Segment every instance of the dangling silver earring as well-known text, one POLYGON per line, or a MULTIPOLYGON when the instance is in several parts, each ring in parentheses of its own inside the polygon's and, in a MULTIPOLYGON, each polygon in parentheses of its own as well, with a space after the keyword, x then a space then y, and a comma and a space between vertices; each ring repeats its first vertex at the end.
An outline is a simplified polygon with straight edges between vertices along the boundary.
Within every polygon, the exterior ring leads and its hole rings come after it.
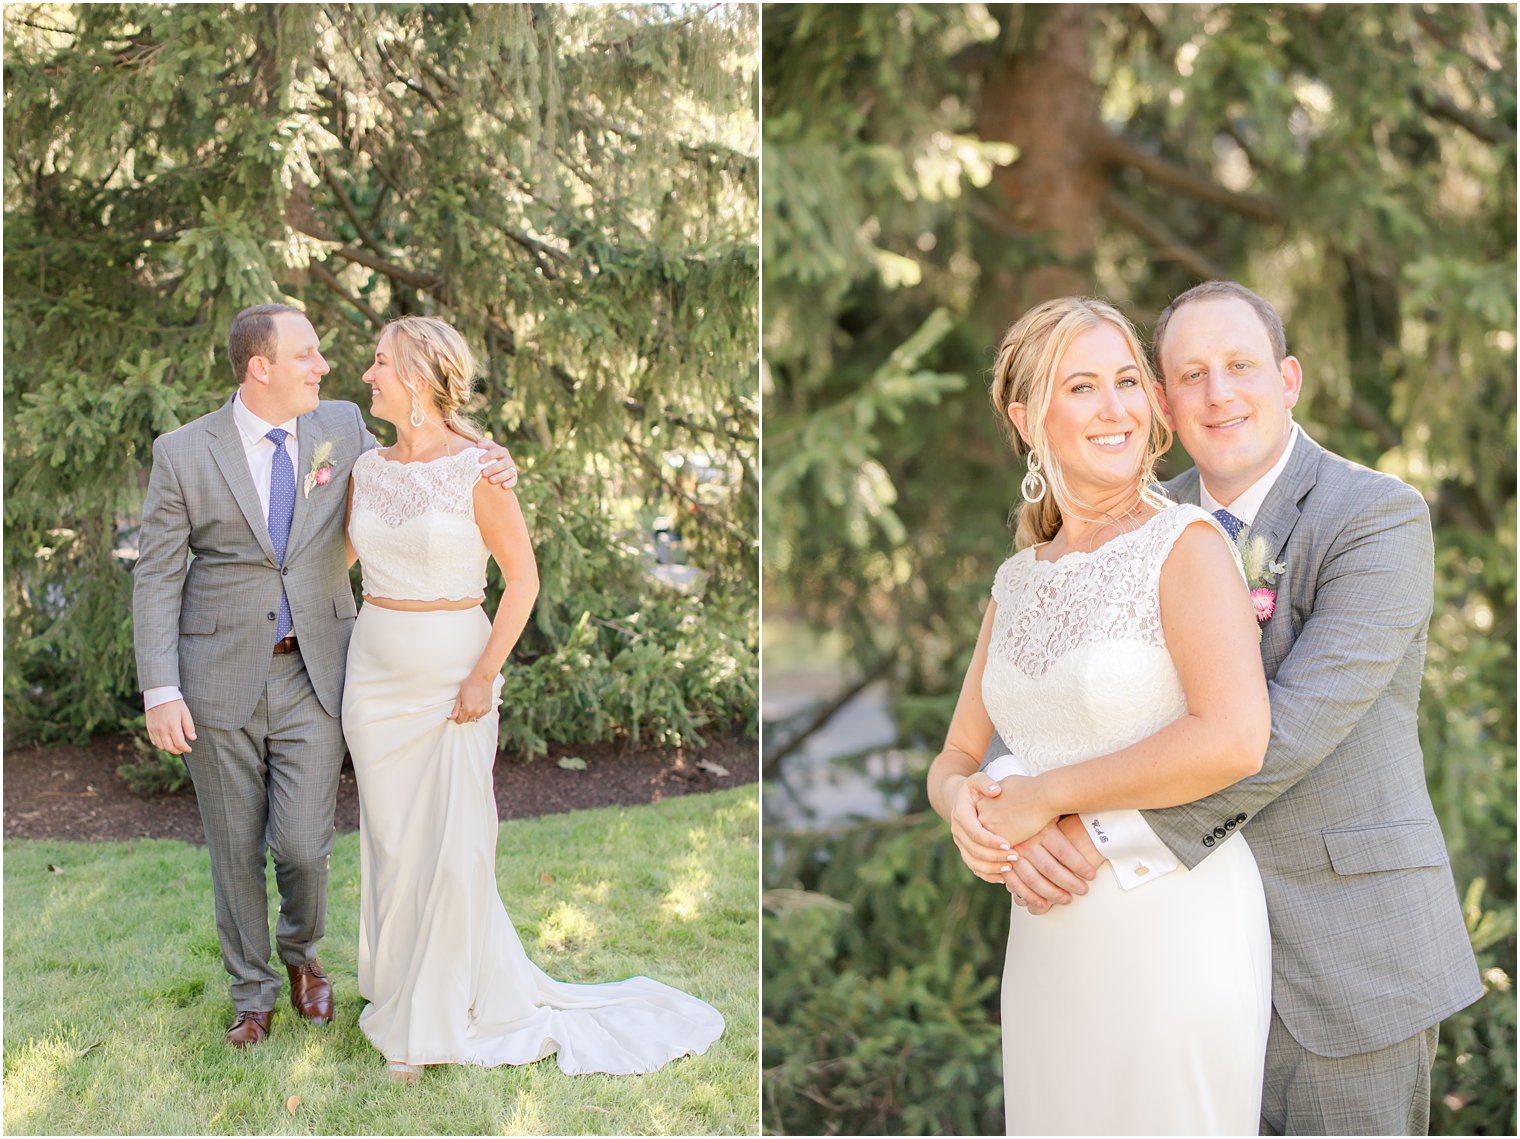
POLYGON ((1020 487, 1021 495, 1025 502, 1033 505, 1042 501, 1047 493, 1047 483, 1041 471, 1041 462, 1038 452, 1031 447, 1026 462, 1027 470, 1020 487))
POLYGON ((415 428, 420 428, 425 425, 426 419, 421 406, 419 396, 417 392, 413 390, 412 397, 412 409, 409 418, 411 425, 415 428))

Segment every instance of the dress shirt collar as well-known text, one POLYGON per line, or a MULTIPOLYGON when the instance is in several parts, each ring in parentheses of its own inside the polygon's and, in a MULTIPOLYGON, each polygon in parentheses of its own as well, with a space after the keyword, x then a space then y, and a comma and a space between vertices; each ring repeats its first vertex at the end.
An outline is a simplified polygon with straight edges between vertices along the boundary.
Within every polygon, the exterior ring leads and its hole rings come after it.
POLYGON ((246 445, 250 447, 257 445, 261 441, 268 441, 272 447, 273 442, 266 439, 268 431, 275 427, 280 427, 289 433, 290 437, 287 441, 287 449, 294 455, 294 450, 289 446, 295 442, 297 431, 297 418, 293 417, 282 424, 268 423, 249 409, 243 401, 240 389, 233 399, 233 417, 246 445))
POLYGON ((1286 445, 1275 466, 1243 492, 1229 506, 1224 506, 1209 493, 1207 485, 1200 472, 1199 486, 1201 507, 1212 513, 1223 508, 1247 525, 1252 523, 1267 495, 1288 464, 1301 430, 1295 422, 1286 445))

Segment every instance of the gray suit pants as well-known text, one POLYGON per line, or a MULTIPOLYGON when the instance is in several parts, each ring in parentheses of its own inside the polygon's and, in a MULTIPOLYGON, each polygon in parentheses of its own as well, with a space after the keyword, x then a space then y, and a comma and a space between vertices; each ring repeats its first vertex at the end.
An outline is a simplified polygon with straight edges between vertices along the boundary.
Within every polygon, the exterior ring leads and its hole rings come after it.
POLYGON ((269 677, 251 719, 239 730, 226 730, 197 726, 198 737, 186 759, 194 783, 211 859, 218 933, 236 1010, 272 1011, 284 981, 271 963, 265 853, 273 855, 281 905, 275 938, 281 960, 299 967, 316 958, 315 945, 324 932, 329 861, 335 833, 334 818, 337 786, 345 748, 339 719, 323 711, 298 653, 273 656, 269 677))
POLYGON ((1340 1058, 1327 1058, 1308 1051, 1291 1036, 1274 1008, 1269 1036, 1260 1135, 1424 1135, 1428 1134, 1432 1068, 1436 1055, 1439 1024, 1382 1050, 1340 1058))

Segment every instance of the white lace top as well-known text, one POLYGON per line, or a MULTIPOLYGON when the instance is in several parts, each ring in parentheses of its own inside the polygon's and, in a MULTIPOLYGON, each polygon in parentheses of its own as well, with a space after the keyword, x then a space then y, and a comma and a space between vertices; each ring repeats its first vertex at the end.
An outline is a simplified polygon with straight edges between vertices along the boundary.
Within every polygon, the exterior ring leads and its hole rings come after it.
POLYGON ((983 703, 996 729, 1026 775, 1118 750, 1156 732, 1186 713, 1185 695, 1162 634, 1159 592, 1161 568, 1178 537, 1188 524, 1205 519, 1228 541, 1211 515, 1194 505, 1175 505, 1164 509, 1136 529, 1113 538, 1091 553, 1072 552, 1053 562, 1038 561, 1031 546, 1008 558, 996 574, 992 595, 997 607, 982 682, 983 703))
POLYGON ((353 495, 348 533, 362 563, 364 594, 399 600, 462 600, 484 596, 487 550, 474 518, 473 489, 481 474, 481 449, 472 447, 453 455, 426 462, 401 463, 385 460, 375 448, 362 454, 352 467, 353 495))

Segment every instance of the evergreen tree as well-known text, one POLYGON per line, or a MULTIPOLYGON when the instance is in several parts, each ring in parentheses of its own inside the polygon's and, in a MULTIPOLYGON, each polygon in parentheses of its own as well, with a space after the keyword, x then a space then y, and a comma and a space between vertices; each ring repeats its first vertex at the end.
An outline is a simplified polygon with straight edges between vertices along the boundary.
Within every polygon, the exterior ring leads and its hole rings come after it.
MULTIPOLYGON (((1307 381, 1295 418, 1330 449, 1408 480, 1428 498, 1436 530, 1438 586, 1420 720, 1429 778, 1492 995, 1445 1027, 1434 1125, 1450 1132, 1514 1131, 1514 975, 1515 519, 1515 14, 1512 5, 1191 5, 767 5, 762 20, 764 167, 765 588, 768 608, 843 640, 859 681, 888 677, 903 746, 931 756, 944 736, 995 568, 1010 551, 1019 476, 984 395, 997 338, 1033 302, 1070 292, 1106 296, 1148 328, 1170 297, 1211 276, 1244 280, 1279 306, 1307 381)), ((955 894, 927 909, 924 860, 897 859, 902 908, 877 903, 890 831, 867 838, 797 840, 774 885, 831 890, 870 860, 850 917, 831 916, 822 972, 874 1002, 870 1025, 918 1000, 912 1054, 849 1052, 834 989, 819 983, 828 1046, 795 992, 810 983, 766 955, 769 1125, 801 1132, 824 1126, 818 1103, 843 1104, 827 1126, 862 1131, 923 1127, 883 1107, 925 1069, 935 1072, 943 1125, 996 1126, 1001 1113, 981 1099, 996 1063, 951 1064, 952 1019, 912 986, 925 974, 888 971, 870 947, 895 919, 893 936, 932 946, 937 915, 970 904, 955 894)), ((788 912, 766 936, 819 935, 820 911, 788 912)), ((797 735, 767 732, 768 771, 783 775, 797 735)), ((977 944, 1002 934, 979 927, 963 934, 977 944)), ((1179 448, 1164 475, 1187 464, 1179 448)))
POLYGON ((309 313, 333 368, 325 393, 352 400, 384 321, 404 313, 430 312, 458 325, 486 363, 476 417, 517 456, 544 584, 537 609, 509 673, 503 742, 537 752, 550 739, 651 734, 671 742, 751 716, 756 685, 757 15, 752 7, 489 5, 30 5, 7 6, 5 17, 5 345, 6 707, 13 737, 81 736, 128 721, 137 708, 129 613, 134 533, 154 437, 220 405, 233 387, 223 345, 230 317, 247 304, 284 299, 309 313), (651 583, 629 540, 660 512, 676 515, 693 560, 710 572, 702 595, 682 598, 651 583))

